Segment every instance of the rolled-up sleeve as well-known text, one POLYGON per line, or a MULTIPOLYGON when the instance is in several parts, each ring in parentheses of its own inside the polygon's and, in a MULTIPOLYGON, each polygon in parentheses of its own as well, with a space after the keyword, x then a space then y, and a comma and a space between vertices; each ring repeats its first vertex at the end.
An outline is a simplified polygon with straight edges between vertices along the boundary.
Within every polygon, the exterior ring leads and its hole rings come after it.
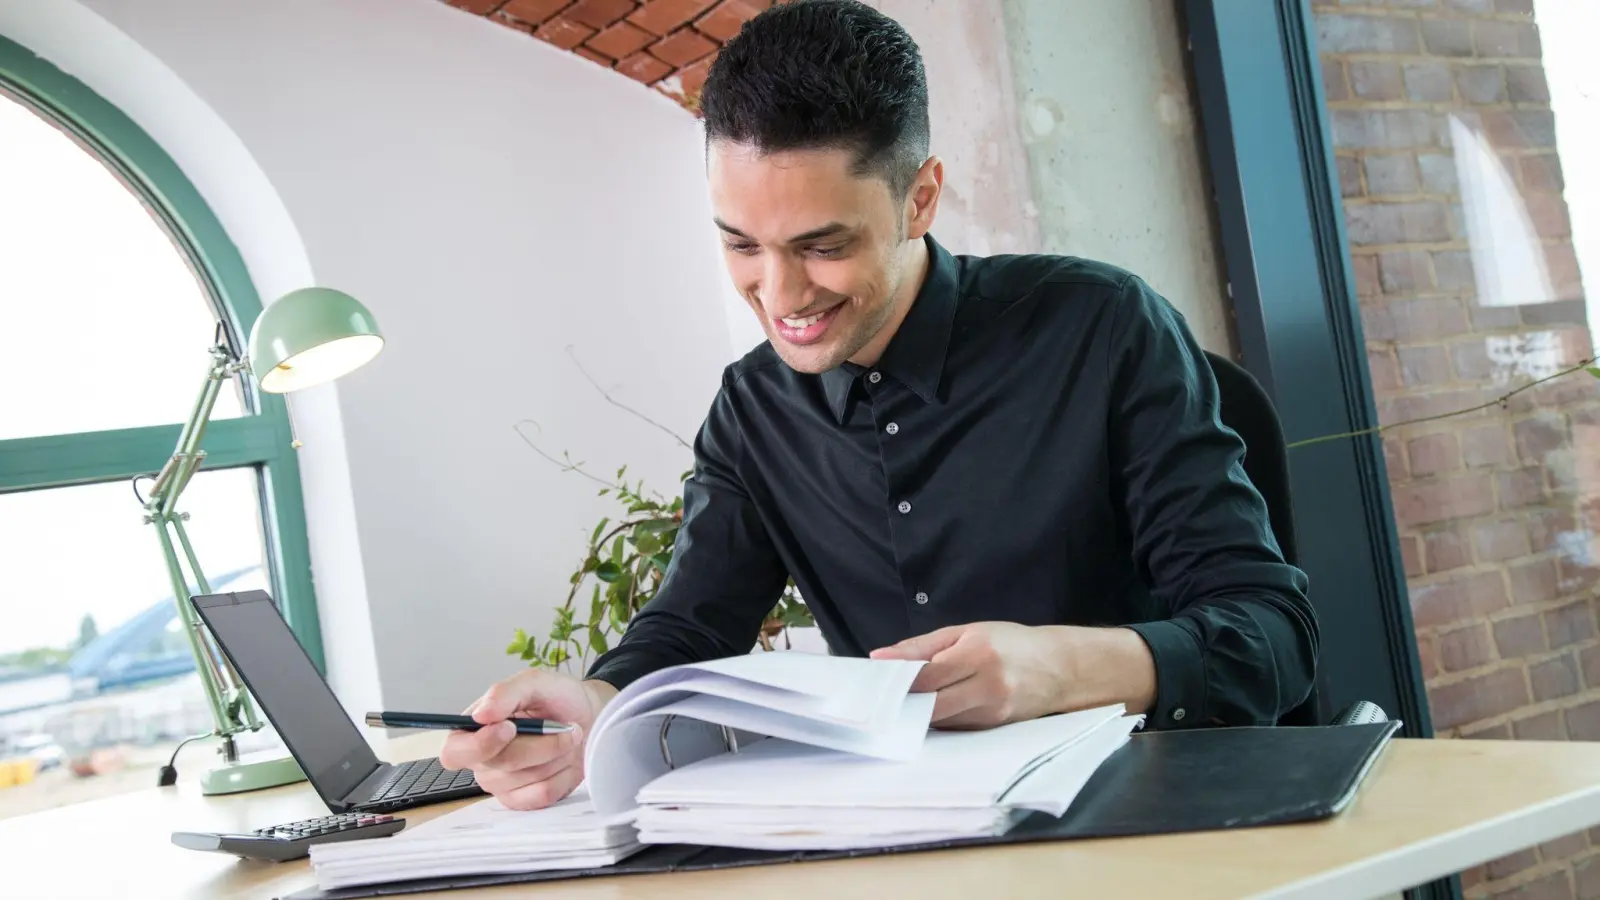
POLYGON ((1156 664, 1157 698, 1147 717, 1153 728, 1179 728, 1210 724, 1267 726, 1304 700, 1313 686, 1319 637, 1305 573, 1286 562, 1272 533, 1265 502, 1243 471, 1244 446, 1237 434, 1220 423, 1218 389, 1208 361, 1179 314, 1140 279, 1130 276, 1122 287, 1112 323, 1108 358, 1111 405, 1108 446, 1113 478, 1129 522, 1134 560, 1165 618, 1129 626, 1144 639, 1156 664))
POLYGON ((737 474, 743 444, 733 410, 731 374, 725 372, 723 384, 694 442, 694 468, 684 484, 682 520, 668 568, 655 595, 633 618, 618 644, 596 659, 587 676, 622 688, 647 673, 676 664, 704 661, 750 652, 763 619, 778 601, 789 576, 737 474))

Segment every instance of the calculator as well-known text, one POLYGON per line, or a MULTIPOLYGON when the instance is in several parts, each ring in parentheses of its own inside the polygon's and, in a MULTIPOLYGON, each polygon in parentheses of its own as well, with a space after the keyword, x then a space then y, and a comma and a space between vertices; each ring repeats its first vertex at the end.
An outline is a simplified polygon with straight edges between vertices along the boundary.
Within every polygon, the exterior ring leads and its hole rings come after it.
POLYGON ((173 844, 187 849, 228 853, 244 858, 278 861, 290 860, 308 856, 310 845, 386 836, 401 831, 406 825, 405 819, 387 815, 351 813, 314 818, 271 826, 244 833, 172 832, 173 844))

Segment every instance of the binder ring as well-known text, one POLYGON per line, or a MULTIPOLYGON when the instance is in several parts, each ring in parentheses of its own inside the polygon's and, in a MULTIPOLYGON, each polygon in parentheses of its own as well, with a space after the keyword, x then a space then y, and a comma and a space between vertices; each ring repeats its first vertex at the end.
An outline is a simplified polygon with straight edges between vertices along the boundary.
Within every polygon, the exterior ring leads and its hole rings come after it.
MULTIPOLYGON (((672 759, 668 739, 668 733, 672 723, 678 716, 670 714, 663 718, 658 738, 660 753, 669 771, 675 769, 675 765, 672 759)), ((738 753, 740 748, 734 731, 726 726, 718 726, 722 734, 724 746, 729 752, 738 753)))

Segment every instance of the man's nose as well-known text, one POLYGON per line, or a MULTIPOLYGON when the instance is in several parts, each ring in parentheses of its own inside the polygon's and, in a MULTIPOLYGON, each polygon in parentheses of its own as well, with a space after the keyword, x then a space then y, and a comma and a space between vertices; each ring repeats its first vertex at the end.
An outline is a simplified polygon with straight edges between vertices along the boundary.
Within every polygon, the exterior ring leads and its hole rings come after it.
POLYGON ((803 266, 778 254, 768 254, 759 293, 763 307, 769 315, 778 317, 789 316, 803 309, 808 302, 803 266))

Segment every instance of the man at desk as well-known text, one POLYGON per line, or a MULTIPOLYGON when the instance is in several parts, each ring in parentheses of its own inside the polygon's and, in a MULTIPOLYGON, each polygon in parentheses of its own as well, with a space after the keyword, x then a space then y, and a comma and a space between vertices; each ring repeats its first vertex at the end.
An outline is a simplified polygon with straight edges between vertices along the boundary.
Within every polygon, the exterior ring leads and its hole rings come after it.
POLYGON ((935 725, 975 728, 1120 701, 1155 728, 1272 723, 1309 695, 1319 640, 1305 575, 1282 559, 1262 499, 1242 471, 1243 443, 1219 422, 1217 388, 1204 356, 1178 313, 1138 277, 1102 263, 1060 256, 954 257, 930 236, 943 187, 943 163, 930 153, 927 89, 918 47, 896 22, 853 0, 800 0, 760 13, 718 55, 701 94, 710 196, 729 274, 770 338, 727 369, 696 442, 675 556, 655 598, 583 679, 532 669, 493 686, 472 708, 482 724, 524 714, 577 722, 571 734, 515 737, 511 724, 449 735, 440 758, 451 768, 472 768, 483 787, 514 808, 540 808, 566 795, 581 781, 583 735, 605 703, 635 678, 660 667, 745 653, 791 575, 834 653, 927 660, 912 690, 936 692, 935 725))

